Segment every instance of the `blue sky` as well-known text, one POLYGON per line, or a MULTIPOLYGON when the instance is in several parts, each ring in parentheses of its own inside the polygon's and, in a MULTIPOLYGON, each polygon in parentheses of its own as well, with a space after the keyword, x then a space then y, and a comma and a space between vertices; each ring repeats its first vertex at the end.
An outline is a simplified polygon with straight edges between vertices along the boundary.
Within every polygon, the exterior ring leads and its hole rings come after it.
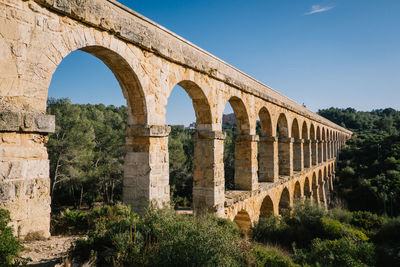
MULTIPOLYGON (((193 0, 189 1, 147 0, 121 0, 120 2, 178 34, 299 103, 305 103, 307 107, 313 111, 323 108, 334 107, 351 107, 361 110, 367 110, 390 107, 400 110, 400 0, 340 0, 324 1, 302 0, 193 0)), ((74 52, 63 60, 53 77, 48 96, 57 97, 69 97, 75 103, 99 103, 119 105, 124 103, 120 88, 112 74, 102 62, 95 58, 82 52, 74 52)), ((167 108, 167 122, 173 124, 187 124, 194 120, 194 112, 190 100, 184 91, 173 90, 167 108)))

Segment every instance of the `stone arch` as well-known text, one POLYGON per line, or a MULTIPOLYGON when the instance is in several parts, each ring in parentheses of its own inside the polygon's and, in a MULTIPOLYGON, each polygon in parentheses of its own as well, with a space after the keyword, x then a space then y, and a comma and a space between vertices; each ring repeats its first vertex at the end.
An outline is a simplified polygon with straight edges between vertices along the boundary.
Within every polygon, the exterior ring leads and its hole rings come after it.
POLYGON ((321 130, 320 126, 317 126, 316 132, 316 136, 318 149, 317 155, 318 153, 318 163, 322 163, 323 161, 323 143, 321 137, 321 130))
MULTIPOLYGON (((56 69, 64 58, 74 51, 79 50, 90 54, 101 60, 112 72, 117 80, 121 88, 128 105, 128 125, 146 125, 148 113, 147 111, 145 95, 139 78, 137 74, 125 57, 125 55, 106 46, 94 44, 83 44, 77 46, 70 49, 66 54, 62 56, 54 67, 50 72, 52 77, 56 69)), ((48 54, 48 51, 44 51, 43 54, 48 54)), ((51 52, 52 49, 48 48, 51 52)), ((50 78, 48 85, 50 84, 50 78)))
POLYGON ((317 177, 315 172, 314 171, 312 178, 312 191, 313 199, 318 205, 319 201, 318 190, 317 177))
POLYGON ((289 137, 289 133, 288 120, 285 114, 284 113, 280 113, 277 122, 277 128, 276 132, 278 137, 281 138, 287 138, 289 137))
MULTIPOLYGON (((205 129, 210 128, 205 126, 212 124, 212 118, 211 109, 207 98, 203 90, 199 85, 192 81, 188 80, 183 80, 176 84, 181 86, 189 96, 192 101, 192 104, 195 112, 196 118, 196 123, 197 129, 205 129)), ((170 95, 172 91, 175 86, 169 90, 170 95)))
POLYGON ((262 107, 259 112, 259 116, 261 127, 261 135, 259 143, 259 156, 258 160, 259 180, 261 182, 275 182, 278 176, 278 170, 275 155, 277 151, 276 139, 273 135, 272 121, 270 113, 266 107, 262 107))
POLYGON ((228 101, 233 109, 236 120, 237 127, 239 134, 244 135, 246 135, 250 134, 250 127, 249 116, 246 107, 244 103, 239 97, 233 96, 228 101))
POLYGON ((282 215, 285 213, 290 211, 290 196, 289 191, 287 187, 285 187, 282 191, 280 196, 279 205, 279 214, 282 215))
POLYGON ((318 196, 319 202, 325 204, 326 200, 325 202, 324 189, 323 172, 320 170, 319 169, 318 176, 318 182, 317 180, 318 186, 318 196))
MULTIPOLYGON (((184 188, 175 188, 179 191, 175 192, 177 195, 184 190, 193 198, 193 203, 194 213, 197 214, 201 212, 200 210, 205 208, 208 204, 201 203, 202 195, 198 188, 199 187, 203 188, 206 187, 207 179, 206 179, 209 174, 204 171, 211 165, 209 161, 204 159, 205 155, 209 155, 213 158, 214 151, 213 150, 209 143, 209 139, 203 137, 197 132, 191 137, 194 139, 194 150, 190 156, 193 157, 193 168, 188 176, 193 176, 193 181, 190 185, 186 184, 184 188)), ((196 83, 190 80, 182 80, 170 88, 168 97, 167 104, 172 92, 178 84, 187 94, 192 102, 192 106, 195 112, 196 120, 196 131, 203 131, 211 129, 212 120, 211 109, 207 98, 202 88, 196 83)), ((171 172, 168 180, 172 184, 171 172)), ((168 152, 169 158, 170 158, 172 154, 168 152)))
POLYGON ((268 194, 264 199, 261 205, 260 210, 260 216, 266 216, 273 215, 274 213, 274 205, 272 200, 270 196, 268 194))
POLYGON ((233 220, 241 230, 244 237, 247 238, 250 233, 250 229, 252 225, 252 223, 249 215, 247 211, 243 209, 237 213, 233 220))
POLYGON ((261 135, 266 137, 269 136, 273 136, 273 130, 271 117, 270 113, 266 107, 262 107, 259 112, 258 114, 260 119, 261 129, 261 135))
POLYGON ((298 201, 299 200, 300 200, 302 195, 301 194, 301 188, 300 183, 298 180, 295 184, 293 196, 293 199, 298 201))
POLYGON ((303 191, 304 192, 304 196, 308 199, 312 198, 311 197, 312 192, 310 182, 308 177, 305 178, 305 179, 303 191))
MULTIPOLYGON (((128 61, 127 50, 115 50, 107 46, 97 44, 94 40, 93 43, 82 43, 76 42, 74 47, 65 48, 63 56, 59 52, 57 57, 53 57, 54 63, 54 67, 49 70, 50 77, 47 82, 49 86, 53 75, 63 59, 74 51, 79 50, 88 53, 101 60, 111 71, 114 75, 120 86, 127 103, 128 109, 126 150, 123 185, 123 199, 124 203, 131 205, 132 209, 138 212, 142 212, 148 205, 152 201, 158 204, 164 203, 169 201, 169 185, 168 180, 159 183, 159 186, 151 189, 163 193, 157 194, 156 198, 152 199, 152 194, 131 186, 136 183, 147 184, 156 171, 163 170, 158 176, 167 177, 169 171, 168 162, 154 164, 150 164, 149 155, 146 155, 151 151, 160 155, 164 155, 169 152, 161 147, 151 148, 150 137, 147 124, 148 120, 148 114, 145 93, 137 73, 128 61), (146 168, 148 173, 140 171, 146 168)), ((159 127, 160 143, 165 143, 167 139, 168 131, 166 127, 159 127)), ((51 43, 47 51, 43 51, 43 54, 51 58, 50 51, 56 52, 50 47, 56 45, 51 43)), ((127 46, 121 42, 122 48, 127 46)))
POLYGON ((278 153, 279 169, 278 171, 279 175, 291 176, 293 174, 292 155, 292 151, 291 147, 292 145, 290 137, 289 139, 289 134, 288 121, 286 116, 284 113, 280 113, 277 122, 276 129, 277 127, 278 143, 278 153))
POLYGON ((306 121, 303 121, 302 128, 302 136, 301 136, 303 143, 303 167, 306 168, 310 168, 311 166, 311 143, 309 138, 308 129, 306 121))
POLYGON ((313 122, 310 127, 310 134, 311 150, 311 161, 312 165, 317 165, 318 161, 318 153, 317 155, 318 149, 318 144, 316 139, 315 128, 313 122))
POLYGON ((228 101, 233 109, 236 120, 236 123, 239 135, 235 139, 235 150, 234 173, 234 188, 241 190, 253 190, 258 181, 257 172, 257 143, 258 139, 257 136, 251 135, 249 117, 247 109, 244 103, 240 98, 233 96, 228 101))
POLYGON ((291 136, 293 139, 293 153, 292 151, 293 157, 293 170, 296 171, 302 171, 303 167, 302 147, 302 144, 300 138, 300 131, 299 124, 297 118, 294 118, 292 123, 291 132, 291 136))

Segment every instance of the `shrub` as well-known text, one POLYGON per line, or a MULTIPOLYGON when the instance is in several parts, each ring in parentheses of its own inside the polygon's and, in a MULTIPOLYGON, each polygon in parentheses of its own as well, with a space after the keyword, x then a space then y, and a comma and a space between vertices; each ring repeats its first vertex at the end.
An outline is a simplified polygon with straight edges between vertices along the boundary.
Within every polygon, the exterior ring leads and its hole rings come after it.
POLYGON ((377 260, 378 266, 400 266, 400 217, 396 217, 398 218, 393 218, 389 219, 384 223, 379 231, 378 231, 373 239, 377 247, 377 260))
POLYGON ((343 236, 345 232, 345 228, 341 222, 333 219, 325 218, 320 218, 321 222, 323 231, 328 238, 332 239, 339 238, 343 236))
POLYGON ((240 231, 233 222, 211 216, 196 218, 181 216, 171 210, 151 210, 145 215, 140 217, 121 207, 114 212, 111 207, 105 207, 92 214, 87 214, 93 224, 89 223, 90 227, 87 240, 78 240, 71 250, 70 255, 74 258, 84 261, 91 259, 98 266, 130 266, 134 265, 153 266, 174 266, 178 263, 183 266, 192 265, 200 266, 219 265, 237 266, 246 262, 247 252, 240 246, 241 238, 240 231))
POLYGON ((83 234, 87 232, 88 228, 88 223, 87 212, 80 210, 71 210, 67 209, 62 211, 58 214, 52 216, 51 221, 51 231, 52 235, 69 234, 83 234))
MULTIPOLYGON (((264 243, 280 243, 280 244, 284 243, 286 234, 288 230, 288 226, 284 221, 277 217, 273 216, 269 216, 267 217, 261 217, 259 221, 255 225, 252 229, 252 236, 253 240, 264 243)), ((290 241, 289 247, 291 243, 290 241)))
POLYGON ((299 250, 295 250, 295 262, 304 265, 309 264, 315 266, 375 266, 375 249, 374 244, 366 242, 356 242, 347 238, 343 238, 335 240, 322 240, 318 238, 312 241, 309 249, 299 250))
POLYGON ((351 222, 352 218, 352 212, 350 212, 342 208, 335 207, 337 208, 330 209, 328 212, 328 217, 339 221, 343 223, 349 224, 351 222))
POLYGON ((362 211, 355 211, 357 212, 352 212, 352 217, 350 222, 351 224, 360 228, 366 233, 370 234, 370 235, 375 232, 383 225, 384 221, 384 217, 380 216, 377 215, 370 212, 362 211))
POLYGON ((280 249, 275 247, 265 246, 257 246, 254 248, 254 252, 256 256, 256 266, 282 267, 293 267, 298 266, 298 265, 294 263, 289 254, 284 252, 280 249))
POLYGON ((0 209, 0 266, 8 267, 9 266, 17 266, 26 265, 23 259, 18 258, 18 254, 23 248, 19 241, 13 234, 13 229, 7 225, 11 222, 9 211, 0 209))

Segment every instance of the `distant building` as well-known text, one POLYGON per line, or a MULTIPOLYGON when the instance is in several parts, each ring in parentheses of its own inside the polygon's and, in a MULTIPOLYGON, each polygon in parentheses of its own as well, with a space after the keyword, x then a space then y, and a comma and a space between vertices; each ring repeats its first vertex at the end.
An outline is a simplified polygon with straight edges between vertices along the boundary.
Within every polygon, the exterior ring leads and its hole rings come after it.
POLYGON ((185 128, 188 129, 196 129, 196 122, 191 123, 188 127, 185 128))

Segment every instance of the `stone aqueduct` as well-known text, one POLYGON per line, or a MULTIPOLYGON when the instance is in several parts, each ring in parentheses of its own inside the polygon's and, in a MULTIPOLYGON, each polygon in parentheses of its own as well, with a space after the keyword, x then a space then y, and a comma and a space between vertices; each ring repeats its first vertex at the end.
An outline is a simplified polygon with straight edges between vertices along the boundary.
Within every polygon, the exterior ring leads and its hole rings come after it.
POLYGON ((127 102, 129 113, 127 130, 123 201, 139 212, 151 202, 160 205, 169 201, 169 168, 168 141, 169 128, 165 123, 166 104, 171 91, 177 83, 184 88, 192 100, 197 122, 195 141, 193 199, 195 213, 207 210, 235 221, 243 228, 258 220, 260 215, 271 213, 278 214, 282 208, 290 207, 296 199, 311 198, 326 205, 334 176, 335 159, 341 147, 351 136, 351 132, 319 116, 205 51, 140 15, 112 0, 0 0, 0 207, 10 209, 17 235, 24 236, 30 232, 39 232, 48 237, 50 220, 49 163, 45 145, 49 133, 55 130, 55 117, 46 114, 47 93, 52 76, 62 59, 75 50, 82 50, 99 58, 110 68, 119 82, 127 102), (222 131, 222 115, 227 101, 231 104, 235 114, 240 135, 236 138, 235 191, 225 191, 223 157, 224 135, 222 131), (259 115, 262 128, 261 136, 256 135, 256 122, 259 115), (258 146, 260 155, 257 161, 258 146))

